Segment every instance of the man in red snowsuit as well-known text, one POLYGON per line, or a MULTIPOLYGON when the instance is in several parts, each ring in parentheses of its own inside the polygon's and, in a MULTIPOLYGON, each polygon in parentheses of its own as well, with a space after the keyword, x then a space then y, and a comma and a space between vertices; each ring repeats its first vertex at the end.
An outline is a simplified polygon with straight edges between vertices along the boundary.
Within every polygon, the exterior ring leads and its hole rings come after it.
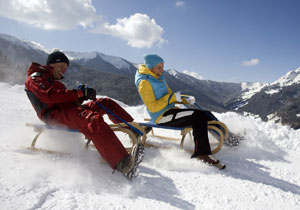
MULTIPOLYGON (((69 65, 69 59, 61 52, 57 51, 49 54, 46 67, 36 63, 32 63, 28 69, 28 77, 25 83, 25 90, 40 120, 50 125, 65 126, 69 128, 78 130, 91 140, 100 154, 109 164, 114 169, 116 169, 125 175, 129 180, 136 175, 136 169, 141 160, 143 149, 141 145, 134 147, 132 154, 129 154, 107 123, 104 121, 103 116, 106 112, 96 104, 99 103, 124 120, 131 123, 134 119, 120 106, 114 101, 108 98, 96 99, 96 90, 84 87, 78 90, 74 90, 66 89, 63 83, 56 81, 62 79, 69 65), (89 99, 94 100, 82 105, 83 101, 89 99)), ((121 123, 118 119, 109 113, 108 115, 111 121, 115 123, 121 123)))

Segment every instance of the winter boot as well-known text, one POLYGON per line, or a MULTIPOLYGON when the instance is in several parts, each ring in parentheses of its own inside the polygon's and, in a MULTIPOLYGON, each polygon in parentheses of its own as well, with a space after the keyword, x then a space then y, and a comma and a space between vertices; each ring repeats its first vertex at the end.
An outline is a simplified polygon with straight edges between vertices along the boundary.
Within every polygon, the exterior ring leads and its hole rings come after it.
POLYGON ((137 175, 136 171, 138 166, 141 162, 143 158, 144 152, 144 146, 141 144, 135 144, 132 149, 132 150, 131 154, 122 160, 118 163, 116 169, 120 172, 130 181, 132 180, 132 178, 137 176, 137 175))

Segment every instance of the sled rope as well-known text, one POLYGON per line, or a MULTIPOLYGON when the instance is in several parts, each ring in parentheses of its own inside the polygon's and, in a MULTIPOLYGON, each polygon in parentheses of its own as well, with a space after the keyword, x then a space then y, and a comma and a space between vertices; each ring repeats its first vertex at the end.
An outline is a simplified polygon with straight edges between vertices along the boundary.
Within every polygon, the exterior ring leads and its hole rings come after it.
MULTIPOLYGON (((103 105, 100 103, 96 101, 96 103, 97 105, 108 113, 112 114, 112 115, 124 123, 134 131, 136 132, 142 136, 144 135, 140 130, 131 125, 120 117, 118 116, 114 113, 108 109, 103 105)), ((119 125, 122 127, 124 126, 119 125)))

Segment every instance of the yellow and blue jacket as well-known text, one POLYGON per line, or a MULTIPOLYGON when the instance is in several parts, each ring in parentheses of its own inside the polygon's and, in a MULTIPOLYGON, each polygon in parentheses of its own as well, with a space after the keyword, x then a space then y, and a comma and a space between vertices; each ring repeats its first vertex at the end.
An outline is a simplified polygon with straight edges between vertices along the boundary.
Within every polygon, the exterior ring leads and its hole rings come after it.
POLYGON ((172 91, 169 87, 163 75, 158 77, 149 69, 142 63, 137 71, 135 77, 135 83, 137 87, 139 93, 143 101, 147 108, 147 110, 151 118, 151 121, 157 123, 165 112, 170 109, 175 107, 176 97, 172 91))

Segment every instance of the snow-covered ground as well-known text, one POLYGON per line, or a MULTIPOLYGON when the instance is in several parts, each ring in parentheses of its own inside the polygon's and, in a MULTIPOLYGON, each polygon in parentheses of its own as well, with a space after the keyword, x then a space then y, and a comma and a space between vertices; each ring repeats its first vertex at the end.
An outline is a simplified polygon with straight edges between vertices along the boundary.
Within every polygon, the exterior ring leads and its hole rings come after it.
MULTIPOLYGON (((26 97, 23 86, 13 86, 0 82, 0 171, 0 209, 7 210, 16 209, 20 210, 47 209, 82 209, 87 210, 106 209, 191 209, 254 210, 300 210, 300 131, 293 130, 287 127, 264 122, 248 117, 243 117, 234 113, 216 114, 219 119, 227 124, 233 132, 246 135, 238 148, 223 147, 215 156, 228 166, 225 170, 219 170, 189 158, 190 154, 179 149, 177 145, 171 142, 162 142, 159 138, 149 137, 147 141, 169 145, 171 149, 146 148, 145 157, 139 168, 140 175, 130 183, 118 172, 112 173, 112 169, 106 164, 102 160, 95 150, 85 151, 84 146, 83 135, 58 131, 48 131, 42 134, 37 143, 39 147, 70 153, 65 155, 49 154, 29 151, 21 147, 29 146, 34 135, 33 129, 24 126, 26 122, 39 123, 34 111, 26 97)), ((125 109, 135 117, 137 121, 142 121, 147 115, 143 106, 131 107, 121 104, 125 109)), ((179 136, 178 131, 162 130, 155 130, 158 135, 179 136)), ((191 139, 186 142, 192 145, 191 139)))

